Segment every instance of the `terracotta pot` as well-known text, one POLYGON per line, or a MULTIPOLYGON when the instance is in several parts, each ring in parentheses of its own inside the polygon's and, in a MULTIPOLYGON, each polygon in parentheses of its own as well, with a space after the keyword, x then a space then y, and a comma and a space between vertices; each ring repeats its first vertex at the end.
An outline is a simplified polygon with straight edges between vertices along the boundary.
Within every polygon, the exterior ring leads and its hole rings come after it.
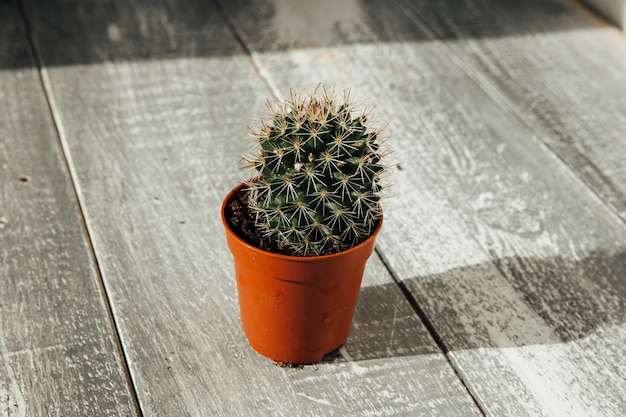
POLYGON ((261 354, 277 361, 301 364, 317 362, 326 354, 340 347, 346 342, 357 301, 365 263, 373 252, 376 236, 382 225, 382 217, 377 228, 369 238, 354 248, 332 255, 308 257, 285 256, 261 250, 245 242, 232 231, 225 217, 225 209, 241 190, 242 183, 228 194, 222 205, 222 219, 226 232, 226 239, 234 259, 242 326, 251 346, 261 354))

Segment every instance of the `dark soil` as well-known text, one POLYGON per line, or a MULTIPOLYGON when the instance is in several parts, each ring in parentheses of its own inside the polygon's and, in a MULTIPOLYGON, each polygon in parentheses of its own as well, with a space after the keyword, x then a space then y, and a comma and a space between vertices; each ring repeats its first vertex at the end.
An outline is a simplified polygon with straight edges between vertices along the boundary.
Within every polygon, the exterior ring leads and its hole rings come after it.
POLYGON ((284 254, 288 254, 286 251, 282 250, 261 234, 256 227, 254 221, 254 215, 248 206, 248 192, 240 192, 235 199, 228 204, 225 214, 231 228, 235 234, 246 242, 262 250, 275 253, 284 254))
POLYGON ((283 362, 274 360, 273 363, 276 366, 282 368, 299 369, 303 369, 305 365, 288 362, 283 362))

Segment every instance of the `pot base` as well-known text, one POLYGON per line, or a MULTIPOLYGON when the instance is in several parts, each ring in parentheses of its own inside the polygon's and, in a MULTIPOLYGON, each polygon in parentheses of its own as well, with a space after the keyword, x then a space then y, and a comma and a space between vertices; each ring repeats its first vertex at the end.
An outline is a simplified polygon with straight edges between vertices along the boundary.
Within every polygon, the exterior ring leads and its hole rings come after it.
POLYGON ((321 355, 310 355, 308 358, 300 353, 289 357, 297 360, 283 360, 288 357, 284 355, 283 359, 278 359, 273 356, 276 356, 274 352, 264 353, 259 349, 251 344, 250 345, 257 353, 265 357, 274 361, 278 365, 282 367, 298 367, 304 365, 308 365, 323 362, 331 362, 333 358, 337 357, 340 353, 335 353, 344 346, 345 343, 321 355))

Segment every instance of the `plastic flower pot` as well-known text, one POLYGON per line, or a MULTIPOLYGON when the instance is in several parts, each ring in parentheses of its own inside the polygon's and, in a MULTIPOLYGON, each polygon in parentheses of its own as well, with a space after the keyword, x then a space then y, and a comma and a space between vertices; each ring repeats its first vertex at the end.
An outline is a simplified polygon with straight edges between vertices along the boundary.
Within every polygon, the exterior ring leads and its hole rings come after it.
POLYGON ((307 257, 287 256, 261 250, 246 242, 233 232, 225 215, 229 203, 236 198, 244 185, 240 184, 228 194, 222 205, 221 214, 229 249, 233 253, 242 326, 250 344, 257 352, 276 361, 298 364, 319 362, 324 355, 340 347, 346 342, 357 301, 365 264, 374 249, 376 236, 382 225, 382 216, 375 231, 362 243, 348 250, 331 255, 307 257))

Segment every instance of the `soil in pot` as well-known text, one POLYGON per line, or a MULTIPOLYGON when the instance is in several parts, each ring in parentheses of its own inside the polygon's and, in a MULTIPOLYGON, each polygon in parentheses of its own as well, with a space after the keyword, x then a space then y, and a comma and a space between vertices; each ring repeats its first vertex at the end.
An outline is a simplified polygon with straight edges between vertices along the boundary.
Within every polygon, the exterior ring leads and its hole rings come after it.
POLYGON ((249 197, 247 192, 241 192, 236 195, 236 198, 229 202, 226 208, 226 218, 236 235, 248 243, 262 250, 269 252, 283 254, 288 254, 284 251, 282 251, 268 239, 261 235, 255 225, 254 220, 254 215, 248 207, 248 203, 249 197))

